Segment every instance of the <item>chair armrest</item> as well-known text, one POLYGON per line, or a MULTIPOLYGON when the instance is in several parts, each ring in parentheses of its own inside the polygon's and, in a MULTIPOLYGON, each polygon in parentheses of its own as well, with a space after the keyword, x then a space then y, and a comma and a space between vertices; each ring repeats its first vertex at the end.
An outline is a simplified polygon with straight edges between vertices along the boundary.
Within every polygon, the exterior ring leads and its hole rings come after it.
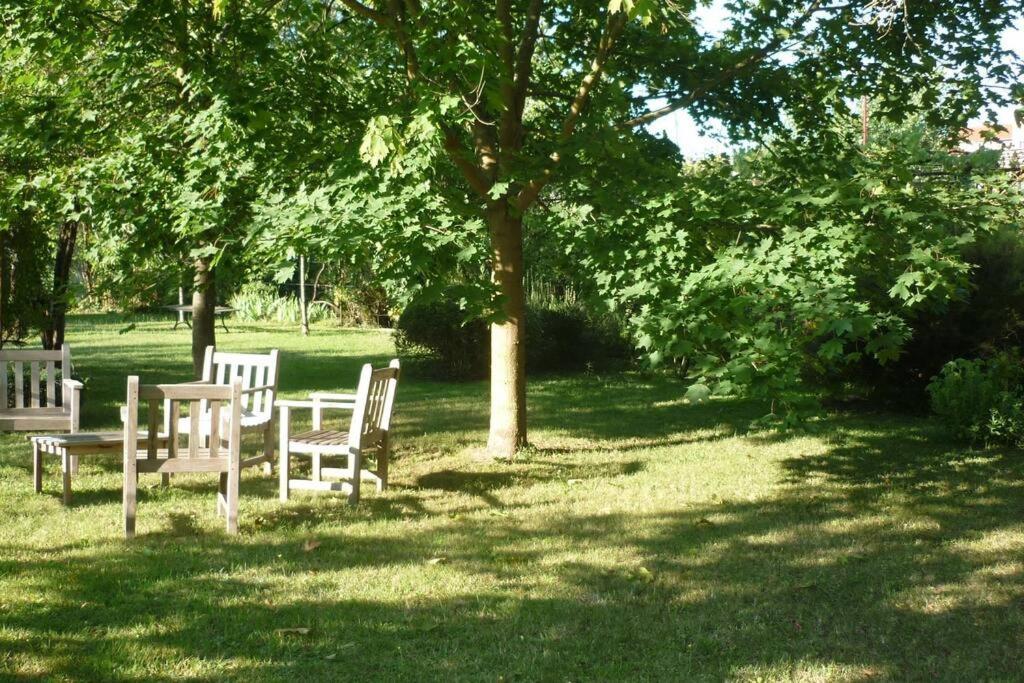
POLYGON ((279 408, 297 408, 312 409, 318 407, 322 409, 335 409, 352 410, 355 404, 333 402, 329 401, 295 400, 277 400, 274 405, 279 408))
POLYGON ((80 381, 71 379, 62 379, 62 385, 65 389, 69 389, 75 391, 81 391, 84 385, 80 381))
POLYGON ((313 401, 294 400, 286 400, 280 399, 275 402, 275 406, 279 408, 285 407, 286 408, 307 408, 311 409, 315 406, 313 401))
POLYGON ((348 401, 355 402, 358 398, 356 394, 323 392, 314 392, 309 395, 314 398, 316 398, 340 401, 348 401))

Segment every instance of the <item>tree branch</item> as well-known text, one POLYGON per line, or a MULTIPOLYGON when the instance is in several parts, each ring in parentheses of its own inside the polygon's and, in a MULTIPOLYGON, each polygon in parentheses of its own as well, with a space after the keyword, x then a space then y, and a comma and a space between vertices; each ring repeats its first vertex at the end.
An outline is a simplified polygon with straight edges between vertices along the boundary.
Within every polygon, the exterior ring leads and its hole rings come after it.
POLYGON ((537 198, 541 190, 551 179, 561 159, 560 149, 568 142, 575 130, 584 107, 602 75, 615 42, 625 26, 628 18, 626 12, 620 11, 609 17, 598 43, 596 54, 573 99, 560 129, 556 151, 551 154, 551 163, 540 176, 529 181, 519 193, 515 200, 516 207, 521 211, 529 207, 537 198))
POLYGON ((389 19, 388 15, 372 8, 356 0, 340 0, 344 5, 354 12, 370 19, 379 25, 384 26, 389 25, 389 19))
POLYGON ((444 145, 449 157, 460 171, 473 190, 483 197, 487 197, 492 185, 479 167, 473 161, 454 128, 446 124, 442 124, 444 136, 444 145))
MULTIPOLYGON (((733 79, 742 72, 759 64, 782 48, 786 40, 778 32, 775 38, 759 50, 719 73, 716 77, 702 84, 685 97, 652 111, 619 123, 617 127, 621 129, 630 128, 649 123, 675 112, 689 107, 713 89, 733 79)), ((813 14, 821 9, 821 0, 813 0, 795 21, 790 32, 795 33, 801 30, 813 14)), ((798 44, 810 36, 805 36, 794 43, 798 44)))

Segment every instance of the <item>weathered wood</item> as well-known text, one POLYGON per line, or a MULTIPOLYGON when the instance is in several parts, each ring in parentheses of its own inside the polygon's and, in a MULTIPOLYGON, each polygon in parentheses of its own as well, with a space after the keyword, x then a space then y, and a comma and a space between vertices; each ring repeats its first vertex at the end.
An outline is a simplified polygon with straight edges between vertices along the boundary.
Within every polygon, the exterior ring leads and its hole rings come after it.
POLYGON ((30 375, 29 398, 31 408, 40 408, 40 367, 38 362, 32 362, 30 365, 30 375))
POLYGON ((123 506, 124 530, 126 538, 133 538, 136 530, 137 471, 138 447, 138 424, 139 380, 138 376, 129 376, 127 383, 127 403, 128 413, 124 422, 123 481, 123 506))
MULTIPOLYGON (((274 402, 276 398, 279 367, 279 353, 276 349, 266 354, 255 354, 217 351, 213 346, 206 348, 202 376, 206 382, 216 385, 227 385, 239 378, 242 384, 243 433, 261 433, 263 445, 262 461, 268 474, 272 472, 275 422, 274 415, 274 402)), ((203 435, 209 438, 214 427, 208 408, 204 402, 202 427, 203 435)))
POLYGON ((55 380, 55 363, 52 361, 47 361, 45 366, 46 380, 46 407, 52 407, 56 406, 56 396, 55 389, 56 385, 55 380))
POLYGON ((356 394, 342 394, 319 392, 311 395, 312 401, 278 401, 280 412, 280 498, 287 501, 290 489, 343 490, 348 491, 350 504, 358 503, 360 495, 360 483, 364 478, 375 482, 379 491, 386 489, 390 451, 390 427, 400 369, 396 358, 386 368, 374 369, 367 363, 362 369, 356 394), (325 409, 353 410, 348 432, 322 428, 322 414, 325 409), (291 453, 311 456, 312 474, 309 480, 291 479, 288 471, 291 453), (313 429, 295 434, 290 433, 290 408, 311 408, 313 415, 313 429), (347 457, 347 468, 323 467, 322 458, 337 456, 347 457), (367 470, 363 458, 375 455, 376 470, 367 470), (344 482, 326 482, 325 477, 340 477, 344 482), (327 397, 345 401, 324 401, 327 397))
POLYGON ((140 400, 180 400, 184 399, 191 400, 229 400, 231 396, 230 387, 198 383, 180 384, 140 385, 140 400))
MULTIPOLYGON (((217 509, 224 514, 228 533, 238 533, 238 501, 241 462, 240 457, 242 410, 242 381, 237 377, 228 387, 201 383, 191 383, 180 385, 149 385, 141 386, 129 384, 129 416, 125 423, 125 468, 129 469, 129 462, 136 473, 160 473, 165 480, 171 473, 190 472, 218 473, 217 509), (148 402, 150 425, 142 448, 127 446, 137 423, 139 402, 148 402), (170 428, 165 435, 156 434, 156 416, 162 401, 170 415, 170 428), (188 426, 188 447, 183 451, 179 446, 182 422, 181 403, 189 403, 188 426), (222 418, 227 415, 229 436, 226 452, 220 432, 222 418), (200 408, 202 400, 210 405, 210 413, 207 417, 200 408), (209 433, 202 426, 204 418, 211 421, 209 433)), ((126 520, 126 535, 134 534, 134 513, 137 488, 125 477, 125 517, 132 520, 130 534, 126 520)))
POLYGON ((33 475, 34 489, 35 493, 40 493, 42 490, 42 453, 40 444, 33 442, 32 446, 33 450, 33 475))
POLYGON ((21 362, 14 362, 15 394, 15 408, 24 408, 24 364, 21 362))
POLYGON ((65 343, 59 350, 0 350, 0 431, 78 431, 79 407, 81 384, 71 379, 71 360, 70 347, 65 343), (57 389, 58 368, 61 374, 60 393, 57 389), (14 380, 12 393, 9 377, 12 373, 14 380), (28 385, 26 388, 26 362, 28 366, 28 385))

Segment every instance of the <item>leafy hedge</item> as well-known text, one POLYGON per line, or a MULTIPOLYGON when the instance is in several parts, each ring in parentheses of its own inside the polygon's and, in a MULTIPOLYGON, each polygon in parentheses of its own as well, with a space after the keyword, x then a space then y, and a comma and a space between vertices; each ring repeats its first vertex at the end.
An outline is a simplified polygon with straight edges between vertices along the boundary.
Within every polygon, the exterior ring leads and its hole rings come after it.
MULTIPOLYGON (((618 322, 612 316, 593 314, 578 304, 550 304, 528 308, 526 323, 527 368, 529 372, 568 372, 601 369, 624 365, 632 359, 633 349, 618 322)), ((431 375, 446 379, 480 379, 486 377, 489 366, 489 331, 486 323, 479 319, 466 319, 466 315, 454 301, 411 302, 397 321, 395 341, 399 353, 419 361, 431 375)))

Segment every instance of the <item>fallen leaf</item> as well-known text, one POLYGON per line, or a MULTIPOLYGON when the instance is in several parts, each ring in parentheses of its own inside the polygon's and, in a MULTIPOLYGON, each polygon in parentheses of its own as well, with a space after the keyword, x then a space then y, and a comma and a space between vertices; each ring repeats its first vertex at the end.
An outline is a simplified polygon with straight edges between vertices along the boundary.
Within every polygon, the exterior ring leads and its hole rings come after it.
POLYGON ((583 483, 583 479, 574 478, 572 479, 568 479, 567 482, 569 485, 573 485, 583 483))
POLYGON ((443 564, 447 562, 447 558, 442 556, 438 557, 434 557, 426 561, 428 565, 436 565, 443 564))
POLYGON ((310 633, 311 629, 307 627, 293 627, 289 628, 275 629, 275 634, 279 636, 292 635, 307 635, 310 633))
POLYGON ((709 527, 714 526, 713 522, 706 518, 701 518, 696 522, 696 526, 701 527, 709 527))
POLYGON ((311 539, 307 539, 303 545, 303 550, 306 552, 311 552, 321 546, 321 542, 316 540, 311 539))
POLYGON ((637 571, 640 579, 648 583, 654 581, 654 575, 647 567, 641 566, 637 571))

